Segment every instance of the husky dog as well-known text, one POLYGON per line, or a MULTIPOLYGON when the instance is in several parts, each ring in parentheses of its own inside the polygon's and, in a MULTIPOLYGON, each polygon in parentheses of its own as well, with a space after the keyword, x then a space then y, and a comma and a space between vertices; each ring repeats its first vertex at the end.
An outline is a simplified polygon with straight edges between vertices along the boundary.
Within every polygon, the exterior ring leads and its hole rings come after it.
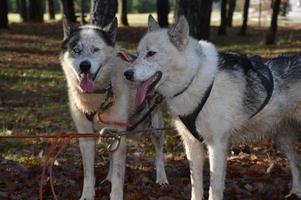
MULTIPOLYGON (((72 117, 77 129, 81 133, 90 133, 101 129, 106 123, 102 126, 96 123, 95 113, 101 118, 102 122, 127 122, 129 118, 136 110, 135 105, 136 86, 132 84, 128 84, 126 80, 123 76, 123 72, 129 64, 117 56, 119 49, 115 44, 117 28, 117 22, 116 18, 107 28, 101 28, 96 21, 91 25, 75 27, 65 19, 64 22, 64 40, 62 46, 60 57, 61 63, 67 80, 70 109, 72 117)), ((84 177, 83 190, 81 200, 93 200, 95 195, 94 159, 95 155, 95 139, 80 138, 79 142, 83 161, 84 177)), ((123 200, 123 189, 126 153, 126 139, 122 136, 118 150, 112 154, 109 173, 107 179, 112 182, 111 194, 110 196, 112 200, 123 200)), ((156 161, 157 183, 163 184, 167 184, 167 180, 164 167, 163 141, 164 136, 161 132, 151 133, 152 140, 155 146, 156 154, 156 161)), ((160 111, 157 110, 153 115, 151 120, 152 126, 158 128, 163 126, 163 119, 160 111)), ((125 129, 120 127, 114 127, 120 129, 125 129)))
POLYGON ((148 24, 148 32, 140 41, 137 49, 138 57, 124 74, 129 80, 140 82, 140 93, 138 102, 142 103, 147 93, 153 89, 165 97, 174 119, 175 125, 183 140, 190 166, 192 191, 191 200, 201 200, 203 196, 203 181, 202 172, 204 161, 204 151, 203 142, 207 146, 210 164, 210 183, 209 200, 222 200, 223 196, 227 156, 229 145, 245 142, 255 142, 265 138, 270 139, 275 139, 288 158, 292 174, 292 187, 290 195, 295 194, 301 196, 300 172, 294 147, 296 141, 295 137, 300 127, 301 111, 301 56, 275 58, 264 62, 258 57, 249 58, 236 53, 218 53, 213 44, 203 41, 198 41, 189 36, 189 25, 182 15, 170 29, 160 29, 156 21, 150 16, 148 24))

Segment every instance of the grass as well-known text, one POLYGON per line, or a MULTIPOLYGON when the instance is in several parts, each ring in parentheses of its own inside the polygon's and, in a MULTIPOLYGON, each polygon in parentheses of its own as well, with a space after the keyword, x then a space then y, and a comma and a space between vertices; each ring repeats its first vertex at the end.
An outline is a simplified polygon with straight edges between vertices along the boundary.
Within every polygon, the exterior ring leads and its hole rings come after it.
MULTIPOLYGON (((62 40, 62 32, 60 23, 54 22, 55 23, 37 24, 11 24, 11 30, 0 32, 0 113, 0 134, 5 134, 23 132, 30 134, 41 133, 53 133, 63 131, 74 131, 74 127, 69 114, 65 79, 59 63, 59 58, 60 44, 62 40)), ((238 51, 245 54, 252 55, 256 54, 265 57, 272 57, 283 54, 293 54, 301 51, 301 34, 297 26, 291 27, 281 27, 278 36, 278 41, 276 45, 268 46, 264 45, 264 40, 266 29, 265 27, 250 27, 248 31, 248 35, 244 37, 238 36, 239 27, 235 26, 228 30, 228 36, 217 36, 217 27, 213 26, 211 32, 211 39, 218 47, 222 51, 238 51)), ((121 27, 118 34, 119 45, 132 51, 136 48, 136 44, 145 32, 146 28, 142 26, 136 27, 121 27)), ((133 14, 129 15, 130 21, 136 19, 138 25, 140 20, 146 22, 147 14, 140 15, 133 14)), ((176 151, 182 148, 173 146, 173 135, 167 141, 167 148, 171 151, 176 151)), ((16 16, 10 14, 10 18, 16 16)))
MULTIPOLYGON (((43 24, 24 24, 12 23, 9 31, 0 31, 0 135, 6 135, 20 133, 32 134, 45 133, 53 134, 64 131, 74 131, 74 127, 69 113, 65 79, 59 63, 60 44, 62 40, 61 23, 54 22, 43 24)), ((277 44, 269 46, 264 45, 264 39, 267 27, 250 27, 247 36, 243 37, 237 35, 239 27, 235 26, 228 30, 228 36, 217 36, 217 26, 212 26, 211 39, 221 51, 238 51, 250 55, 256 54, 267 58, 285 54, 301 53, 301 25, 297 26, 280 27, 277 44)), ((41 163, 40 152, 50 145, 47 141, 35 140, 29 140, 23 141, 14 140, 0 142, 0 154, 5 162, 14 164, 14 166, 36 166, 41 163)), ((146 27, 138 24, 146 21, 147 15, 129 15, 131 24, 135 18, 137 27, 120 27, 118 35, 118 43, 125 48, 134 51, 139 40, 146 31, 146 27)), ((178 160, 184 160, 183 147, 178 136, 172 132, 166 135, 165 146, 169 163, 173 163, 173 170, 178 160)), ((143 140, 135 150, 129 148, 130 160, 135 161, 132 153, 142 149, 147 158, 143 161, 149 166, 154 152, 149 140, 143 140)), ((60 162, 64 160, 73 164, 66 165, 68 170, 80 165, 79 149, 72 146, 75 150, 60 157, 60 162)), ((97 144, 98 156, 96 164, 100 169, 108 159, 102 144, 97 144)), ((187 178, 189 184, 188 168, 186 163, 173 176, 171 167, 168 167, 168 173, 170 177, 178 177, 179 172, 187 171, 187 178)), ((136 169, 127 174, 132 176, 138 171, 136 169)), ((238 171, 232 166, 232 174, 238 171)), ((10 179, 14 180, 14 175, 11 171, 10 179)), ((140 185, 135 184, 134 191, 140 185)), ((1 175, 9 174, 6 170, 1 175)), ((183 188, 172 191, 181 191, 183 188)), ((187 197, 188 191, 183 196, 187 197)), ((104 172, 102 169, 97 172, 104 172)), ((76 183, 81 182, 81 178, 76 183)), ((70 179, 75 176, 72 174, 70 179)), ((250 183, 255 182, 251 179, 250 183)), ((264 164, 268 165, 268 161, 264 164)))
MULTIPOLYGON (((62 34, 61 25, 57 23, 49 24, 11 24, 11 30, 0 32, 0 51, 2 52, 0 56, 0 110, 3 114, 0 117, 0 134, 4 134, 10 131, 15 132, 25 132, 29 133, 44 132, 53 132, 74 130, 69 114, 66 92, 66 83, 59 62, 59 49, 62 38, 62 34)), ((239 27, 228 29, 228 36, 217 36, 217 28, 213 27, 211 33, 211 39, 218 47, 222 51, 238 51, 250 55, 256 54, 265 57, 271 57, 283 54, 291 54, 301 52, 301 33, 297 27, 282 27, 279 32, 277 45, 267 46, 264 43, 266 28, 260 27, 255 27, 249 28, 248 35, 243 37, 237 35, 239 27)), ((145 32, 145 27, 140 27, 130 28, 124 27, 120 29, 118 36, 119 44, 123 47, 133 51, 136 48, 136 44, 145 32)), ((131 15, 130 17, 137 18, 139 15, 131 15)), ((141 20, 148 15, 139 16, 141 20)))

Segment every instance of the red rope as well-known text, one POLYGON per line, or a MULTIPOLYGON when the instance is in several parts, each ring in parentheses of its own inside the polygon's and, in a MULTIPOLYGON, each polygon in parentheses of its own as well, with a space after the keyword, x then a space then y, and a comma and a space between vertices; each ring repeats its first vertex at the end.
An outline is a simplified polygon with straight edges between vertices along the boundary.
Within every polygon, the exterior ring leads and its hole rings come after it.
POLYGON ((53 141, 51 145, 48 150, 45 162, 43 166, 42 171, 40 183, 39 192, 39 199, 42 200, 43 200, 43 186, 45 181, 45 177, 46 169, 48 165, 49 160, 56 148, 58 143, 59 143, 60 139, 61 139, 62 133, 60 135, 59 133, 53 141))
POLYGON ((100 123, 104 125, 114 126, 123 127, 129 128, 133 126, 129 123, 125 122, 111 121, 107 121, 103 119, 98 115, 98 120, 97 118, 98 123, 100 123))

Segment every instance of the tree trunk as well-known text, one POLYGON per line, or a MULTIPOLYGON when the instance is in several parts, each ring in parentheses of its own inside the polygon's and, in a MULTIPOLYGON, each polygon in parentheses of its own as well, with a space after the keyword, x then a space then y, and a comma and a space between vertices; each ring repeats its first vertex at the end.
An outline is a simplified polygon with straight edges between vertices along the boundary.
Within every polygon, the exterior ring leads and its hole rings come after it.
POLYGON ((85 11, 84 13, 85 1, 83 0, 80 1, 81 15, 81 23, 82 25, 86 23, 85 18, 85 11))
POLYGON ((157 0, 157 8, 158 22, 161 27, 168 27, 169 23, 168 21, 169 9, 169 0, 157 0))
POLYGON ((278 25, 278 15, 279 13, 281 0, 274 0, 273 7, 273 11, 271 19, 271 24, 266 36, 266 44, 274 44, 275 42, 276 36, 278 25))
POLYGON ((7 0, 0 0, 0 29, 8 29, 8 4, 7 0))
POLYGON ((55 20, 55 14, 54 1, 52 0, 47 0, 47 11, 49 15, 49 19, 51 20, 55 20))
POLYGON ((18 10, 20 14, 21 18, 23 22, 27 22, 28 20, 28 11, 27 6, 28 8, 27 3, 27 1, 25 0, 18 0, 19 4, 19 8, 18 10))
POLYGON ((175 8, 177 18, 180 15, 184 15, 188 21, 189 25, 190 35, 195 38, 198 39, 203 39, 208 40, 210 36, 210 22, 212 7, 212 0, 177 0, 176 9, 175 8))
POLYGON ((119 11, 121 20, 121 24, 124 24, 122 25, 128 26, 129 25, 127 15, 127 0, 119 0, 119 11))
POLYGON ((102 27, 104 27, 111 23, 113 19, 114 19, 117 12, 118 6, 118 1, 116 0, 95 0, 93 1, 92 16, 92 23, 97 22, 98 25, 102 27))
POLYGON ((75 10, 74 5, 74 1, 72 0, 61 0, 63 9, 63 12, 67 19, 71 22, 76 22, 75 10))
POLYGON ((61 0, 62 2, 63 12, 66 17, 67 17, 70 22, 76 22, 75 10, 74 5, 74 1, 72 0, 61 0))
POLYGON ((244 8, 243 13, 243 22, 241 27, 240 30, 239 34, 243 36, 247 35, 246 34, 247 29, 248 25, 247 26, 248 22, 248 17, 250 2, 250 0, 245 0, 244 8))
POLYGON ((229 5, 227 19, 227 23, 228 27, 232 27, 233 25, 233 17, 236 5, 236 0, 229 0, 229 5))
POLYGON ((218 34, 221 35, 227 35, 226 29, 227 27, 227 0, 222 0, 221 3, 221 18, 220 25, 218 30, 218 34))
POLYGON ((29 21, 36 22, 43 22, 43 13, 42 2, 39 0, 29 0, 29 21))

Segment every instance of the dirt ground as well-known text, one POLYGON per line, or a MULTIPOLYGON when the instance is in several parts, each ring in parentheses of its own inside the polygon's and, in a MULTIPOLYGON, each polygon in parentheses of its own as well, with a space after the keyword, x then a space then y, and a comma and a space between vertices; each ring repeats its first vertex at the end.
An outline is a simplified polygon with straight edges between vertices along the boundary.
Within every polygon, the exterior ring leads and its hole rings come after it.
MULTIPOLYGON (((54 134, 63 131, 75 131, 69 115, 67 101, 65 80, 59 62, 60 44, 62 40, 61 24, 12 24, 10 31, 0 31, 0 135, 21 133, 33 134, 44 133, 54 134)), ((225 195, 225 199, 238 200, 282 200, 289 191, 291 177, 287 160, 283 156, 276 148, 273 142, 264 141, 251 147, 242 145, 234 148, 229 152, 225 195)), ((128 152, 125 183, 125 200, 186 200, 190 199, 190 192, 191 188, 188 165, 179 136, 171 132, 166 135, 165 149, 166 155, 166 169, 169 183, 166 187, 155 184, 154 152, 149 138, 144 138, 136 145, 131 145, 128 152)), ((38 199, 38 193, 42 161, 50 141, 42 140, 29 140, 23 141, 12 140, 0 142, 0 200, 33 200, 38 199)), ((213 27, 212 32, 212 41, 222 50, 240 51, 249 55, 256 54, 266 57, 276 56, 282 54, 292 54, 301 52, 301 35, 300 26, 280 28, 278 43, 272 46, 265 46, 263 41, 266 28, 252 27, 247 37, 237 37, 238 28, 234 27, 229 32, 227 37, 216 37, 217 28, 213 27)), ((78 145, 75 140, 61 157, 56 161, 54 167, 55 189, 60 199, 74 200, 80 198, 82 187, 82 168, 78 145)), ((108 171, 108 154, 100 143, 97 147, 96 172, 97 181, 96 188, 96 199, 103 200, 109 199, 110 184, 106 182, 101 184, 108 171)), ((137 27, 135 28, 121 28, 118 34, 119 45, 133 51, 146 29, 137 27)), ((206 162, 204 175, 205 189, 205 197, 208 198, 209 176, 208 162, 206 162)), ((45 199, 52 199, 50 187, 45 185, 45 199)), ((301 143, 298 143, 297 149, 301 151, 301 143)), ((167 125, 170 120, 166 119, 167 125)))

